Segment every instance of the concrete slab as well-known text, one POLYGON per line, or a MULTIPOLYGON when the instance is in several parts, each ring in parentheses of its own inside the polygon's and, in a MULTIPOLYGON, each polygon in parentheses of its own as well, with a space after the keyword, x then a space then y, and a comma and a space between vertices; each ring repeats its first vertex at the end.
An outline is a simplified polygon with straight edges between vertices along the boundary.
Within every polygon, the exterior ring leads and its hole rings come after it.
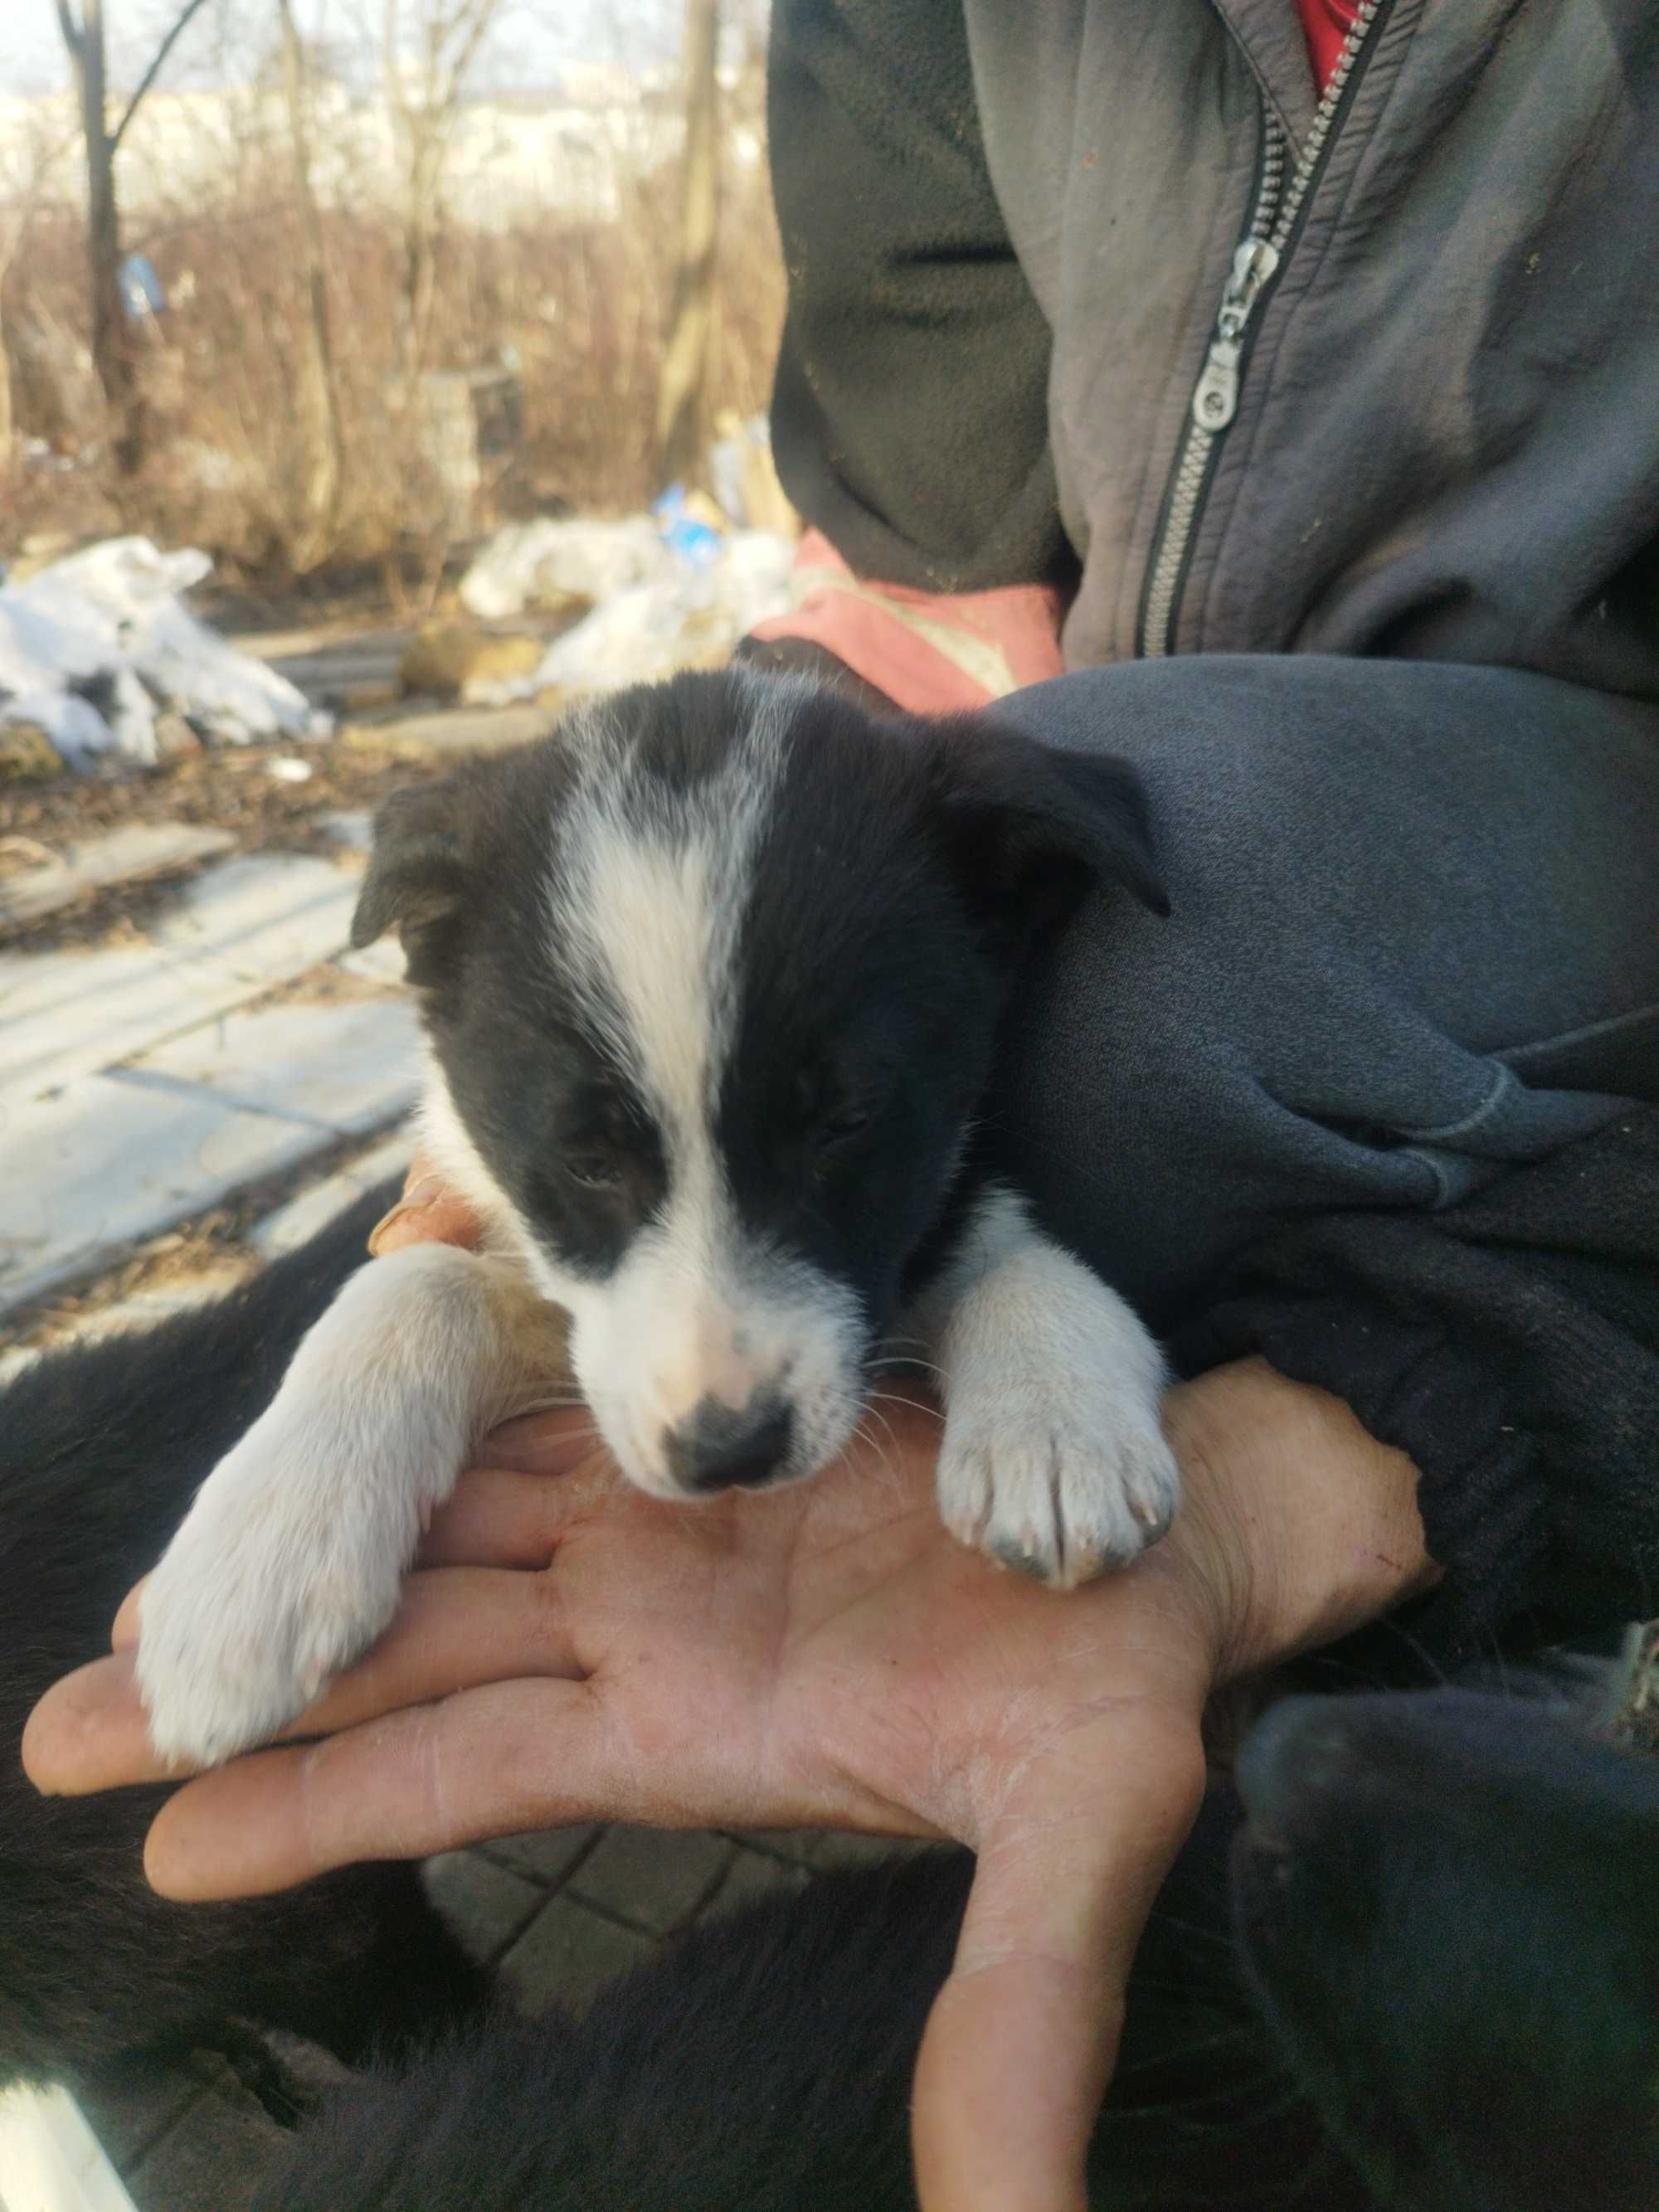
POLYGON ((684 1923, 720 1887, 737 1849, 720 1836, 693 1832, 670 1832, 615 1825, 611 1827, 571 1879, 565 1893, 655 1934, 666 1933, 684 1923))
POLYGON ((407 963, 400 941, 394 936, 387 936, 364 948, 345 952, 335 964, 349 975, 391 988, 403 986, 407 963))
POLYGON ((250 1231, 246 1241, 266 1260, 298 1248, 367 1191, 406 1170, 412 1148, 412 1138, 407 1131, 401 1131, 304 1190, 250 1231))
POLYGON ((494 1838, 480 1848, 487 1856, 550 1888, 562 1883, 586 1855, 604 1832, 600 1827, 584 1826, 532 1832, 520 1835, 494 1838))
POLYGON ((0 954, 0 1099, 26 1100, 163 1042, 305 971, 346 948, 357 877, 325 860, 297 855, 261 854, 230 859, 210 867, 137 945, 32 955, 24 951, 0 954))
POLYGON ((0 1105, 0 1312, 33 1300, 58 1285, 113 1260, 134 1243, 205 1208, 246 1182, 293 1165, 337 1140, 327 1123, 243 1109, 190 1089, 152 1090, 102 1075, 82 1077, 55 1098, 21 1107, 0 1105))
POLYGON ((466 1947, 483 1963, 492 1962, 522 1933, 545 1901, 546 1893, 539 1886, 492 1863, 476 1851, 457 1850, 427 1861, 423 1872, 425 1884, 437 1905, 454 1924, 466 1947))
POLYGON ((228 831, 191 823, 131 823, 50 854, 40 864, 0 878, 0 928, 12 928, 38 921, 100 889, 137 881, 220 854, 235 845, 234 836, 228 831))
POLYGON ((653 1939, 606 1920, 562 1893, 551 1899, 502 1959, 501 1971, 523 2009, 533 2014, 556 2003, 575 2014, 584 2011, 607 1980, 651 1957, 657 1947, 653 1939))
POLYGON ((372 841, 373 813, 368 809, 335 811, 315 817, 314 825, 344 851, 367 854, 372 841))
POLYGON ((556 717, 546 707, 528 702, 494 708, 463 708, 392 716, 366 723, 346 725, 339 732, 338 742, 360 748, 417 758, 495 751, 524 744, 546 734, 556 717))
MULTIPOLYGON (((72 1331, 53 1340, 51 1344, 0 1350, 0 1389, 46 1349, 58 1349, 66 1341, 88 1342, 115 1334, 150 1328, 183 1311, 223 1297, 245 1279, 252 1263, 225 1255, 209 1261, 199 1273, 181 1277, 95 1307, 79 1318, 72 1331)), ((0 1287, 0 1313, 4 1308, 3 1287, 0 1287)))
POLYGON ((0 2181, 5 2205, 23 2212, 134 2212, 133 2202, 70 2094, 58 2085, 41 2089, 16 2086, 0 2095, 0 2181))
POLYGON ((155 1092, 199 1091, 223 1105, 307 1122, 336 1135, 382 1127, 415 1103, 419 1072, 417 1027, 413 1006, 399 998, 376 998, 315 1003, 301 1000, 230 1012, 109 1072, 108 1080, 155 1092))

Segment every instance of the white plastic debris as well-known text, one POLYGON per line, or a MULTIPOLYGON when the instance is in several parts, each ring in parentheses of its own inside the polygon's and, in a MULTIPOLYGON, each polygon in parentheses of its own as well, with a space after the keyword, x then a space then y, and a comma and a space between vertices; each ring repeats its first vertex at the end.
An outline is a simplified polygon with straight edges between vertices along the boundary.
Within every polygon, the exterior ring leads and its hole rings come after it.
POLYGON ((687 665, 713 664, 723 659, 756 623, 787 609, 793 541, 769 532, 742 531, 727 534, 713 560, 701 568, 674 561, 665 574, 615 593, 553 642, 538 666, 527 676, 492 688, 489 704, 535 696, 550 686, 576 696, 601 693, 665 677, 687 665))
POLYGON ((177 596, 210 573, 210 556, 191 549, 163 555, 149 540, 136 537, 105 541, 51 565, 19 586, 0 588, 0 722, 38 725, 70 766, 82 769, 106 752, 148 766, 159 758, 156 714, 170 708, 208 738, 234 744, 281 736, 309 739, 330 734, 331 718, 313 712, 301 693, 264 663, 237 651, 187 611, 177 596))
POLYGON ((499 620, 532 608, 584 599, 597 604, 633 586, 672 573, 674 560, 651 518, 641 515, 614 520, 591 518, 541 519, 505 526, 490 538, 461 579, 458 594, 469 611, 482 620, 499 620))

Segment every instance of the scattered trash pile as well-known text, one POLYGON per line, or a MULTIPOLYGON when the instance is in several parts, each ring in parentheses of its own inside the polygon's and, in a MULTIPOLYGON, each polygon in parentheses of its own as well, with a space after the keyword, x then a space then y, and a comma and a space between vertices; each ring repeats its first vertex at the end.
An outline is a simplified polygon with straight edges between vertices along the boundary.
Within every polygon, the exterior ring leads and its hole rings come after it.
POLYGON ((709 458, 720 501, 672 486, 649 514, 609 520, 591 518, 543 519, 507 526, 489 541, 461 580, 459 595, 470 614, 493 623, 526 611, 580 615, 532 667, 473 689, 480 703, 504 703, 553 690, 568 697, 594 694, 663 677, 682 667, 721 663, 753 624, 787 608, 795 545, 793 519, 771 474, 764 422, 741 424, 733 419, 709 458))
POLYGON ((20 585, 0 587, 0 753, 29 773, 49 771, 57 761, 84 774, 106 757, 148 767, 191 742, 235 745, 272 738, 320 738, 331 733, 331 718, 315 712, 299 691, 265 664, 232 647, 185 607, 179 595, 204 580, 213 566, 208 555, 191 549, 164 554, 143 537, 106 540, 47 566, 20 585))

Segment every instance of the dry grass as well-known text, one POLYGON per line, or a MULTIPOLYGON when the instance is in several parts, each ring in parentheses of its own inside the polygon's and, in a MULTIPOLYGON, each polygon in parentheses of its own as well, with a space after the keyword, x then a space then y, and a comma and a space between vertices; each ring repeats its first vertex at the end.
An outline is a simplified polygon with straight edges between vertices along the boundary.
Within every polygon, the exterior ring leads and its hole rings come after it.
MULTIPOLYGON (((393 355, 401 270, 396 222, 381 209, 325 213, 323 240, 348 477, 325 531, 303 509, 307 434, 295 404, 309 338, 301 232, 280 148, 240 151, 218 195, 132 234, 129 245, 149 254, 173 303, 145 355, 145 386, 154 429, 149 461, 136 483, 121 486, 98 455, 101 429, 85 363, 82 231, 72 214, 41 214, 7 283, 5 306, 20 432, 48 439, 71 468, 15 467, 0 481, 0 556, 44 532, 80 538, 120 527, 208 548, 233 579, 265 589, 378 567, 396 605, 428 601, 457 546, 506 516, 561 505, 613 513, 639 507, 654 493, 651 422, 670 284, 674 170, 619 177, 623 217, 609 223, 530 222, 500 233, 448 228, 440 239, 426 370, 470 371, 514 360, 522 399, 522 432, 514 449, 487 460, 480 496, 459 514, 398 406, 393 355)), ((718 334, 711 368, 710 411, 729 404, 748 413, 765 404, 782 304, 782 279, 764 171, 732 163, 725 184, 718 334)))

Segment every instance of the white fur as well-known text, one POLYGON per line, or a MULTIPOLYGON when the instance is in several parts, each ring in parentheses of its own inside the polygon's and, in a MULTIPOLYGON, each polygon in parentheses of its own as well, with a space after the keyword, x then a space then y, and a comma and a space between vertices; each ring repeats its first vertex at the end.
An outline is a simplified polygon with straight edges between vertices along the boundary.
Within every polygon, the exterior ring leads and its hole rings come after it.
POLYGON ((942 1278, 930 1288, 918 1314, 937 1367, 947 1413, 936 1480, 942 1518, 957 1539, 1056 1586, 1071 1587, 1134 1556, 1166 1529, 1180 1502, 1177 1469, 1158 1421, 1165 1367, 1157 1345, 1133 1310, 1095 1274, 1036 1231, 1021 1200, 1005 1188, 990 1188, 942 1278))
POLYGON ((450 1248, 422 1245, 374 1261, 352 1278, 304 1340, 270 1407, 208 1479, 143 1594, 137 1675, 156 1749, 168 1759, 207 1765, 265 1738, 297 1713, 387 1626, 422 1528, 453 1485, 469 1448, 489 1425, 526 1399, 537 1343, 548 1364, 557 1362, 556 1334, 536 1319, 523 1280, 499 1264, 450 1248))
POLYGON ((560 1268, 543 1252, 532 1256, 538 1281, 572 1313, 572 1364, 609 1444, 632 1480, 656 1495, 684 1495, 667 1468, 663 1440, 708 1399, 739 1410, 763 1395, 786 1400, 794 1418, 788 1473, 809 1473, 846 1442, 859 1415, 860 1332, 855 1303, 842 1286, 744 1232, 715 1140, 715 1114, 739 1013, 739 940, 759 842, 781 769, 783 714, 778 687, 755 690, 756 713, 717 773, 686 788, 667 788, 594 733, 578 788, 563 801, 547 900, 556 952, 593 1028, 653 1113, 665 1147, 669 1195, 664 1218, 639 1234, 615 1275, 601 1286, 560 1268))

